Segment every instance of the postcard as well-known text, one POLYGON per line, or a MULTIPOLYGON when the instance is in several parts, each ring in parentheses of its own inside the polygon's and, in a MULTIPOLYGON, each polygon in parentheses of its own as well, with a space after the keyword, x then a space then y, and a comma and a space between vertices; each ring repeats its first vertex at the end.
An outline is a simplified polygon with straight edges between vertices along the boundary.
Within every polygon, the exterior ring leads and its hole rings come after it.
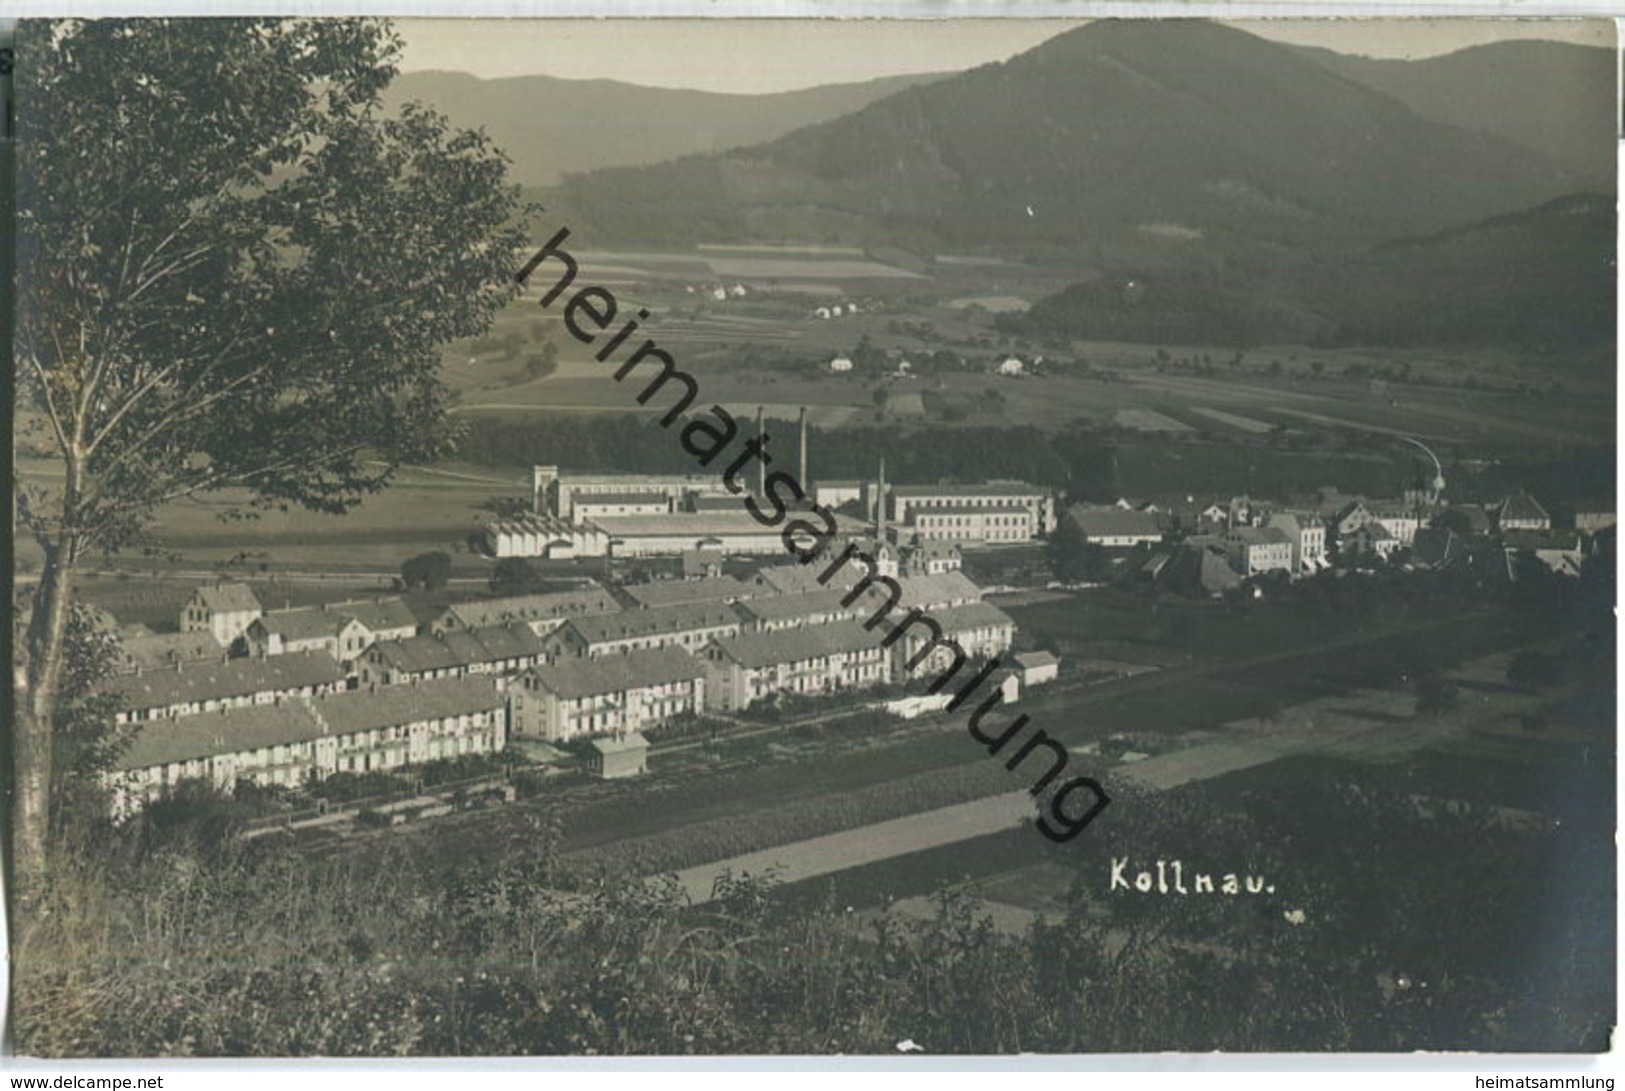
POLYGON ((1609 20, 444 20, 267 17, 23 20, 13 41, 16 463, 10 1042, 20 1058, 996 1055, 1190 1052, 1604 1054, 1615 1030, 1616 53, 1609 20))

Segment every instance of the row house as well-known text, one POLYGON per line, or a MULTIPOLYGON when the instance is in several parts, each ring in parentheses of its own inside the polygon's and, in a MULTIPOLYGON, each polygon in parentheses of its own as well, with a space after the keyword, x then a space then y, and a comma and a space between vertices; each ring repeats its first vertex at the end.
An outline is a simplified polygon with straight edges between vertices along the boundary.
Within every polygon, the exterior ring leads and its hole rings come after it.
POLYGON ((820 590, 793 594, 766 596, 735 604, 745 632, 767 632, 826 624, 862 618, 869 610, 861 603, 843 604, 843 592, 832 590, 820 590))
POLYGON ((618 590, 632 608, 655 608, 705 602, 728 603, 749 599, 760 593, 760 589, 731 576, 718 576, 697 579, 667 580, 623 586, 618 590))
POLYGON ((890 680, 890 650, 883 647, 884 627, 871 630, 852 620, 813 627, 781 630, 715 639, 702 653, 711 703, 725 710, 742 710, 761 699, 784 693, 811 695, 871 687, 890 680))
MULTIPOLYGON (((940 630, 943 641, 953 641, 969 660, 994 658, 1011 647, 1016 627, 1010 615, 989 603, 979 601, 946 608, 926 611, 926 615, 940 630)), ((900 638, 892 645, 893 677, 926 677, 948 669, 953 664, 954 654, 951 648, 938 645, 910 672, 908 664, 928 648, 937 635, 923 619, 905 627, 900 638)), ((890 619, 894 626, 903 623, 901 616, 890 619)))
POLYGON ((521 622, 425 635, 397 641, 381 641, 366 650, 356 668, 362 685, 396 685, 414 681, 462 677, 474 674, 508 674, 534 666, 545 659, 544 642, 529 626, 521 622))
POLYGON ((252 590, 246 583, 222 581, 196 588, 181 610, 179 628, 184 633, 208 633, 222 647, 230 647, 265 610, 252 590))
POLYGON ((707 699, 706 673, 694 658, 675 646, 592 659, 571 659, 536 666, 522 676, 510 689, 515 736, 552 742, 608 734, 621 736, 651 728, 678 716, 704 712, 707 699))
POLYGON ((116 724, 139 723, 197 715, 232 708, 272 704, 279 700, 342 691, 346 686, 345 673, 335 659, 324 653, 300 652, 268 659, 237 659, 115 676, 104 680, 97 686, 98 692, 118 694, 120 708, 113 717, 116 724))
POLYGON ((627 611, 617 614, 573 619, 545 638, 549 661, 564 658, 593 658, 670 647, 696 653, 714 638, 739 634, 741 630, 740 618, 732 606, 722 603, 691 603, 676 606, 627 611))
POLYGON ((461 631, 513 623, 525 623, 539 636, 545 636, 572 618, 620 612, 622 606, 609 591, 594 583, 568 591, 510 596, 450 604, 427 627, 430 633, 461 631))
POLYGON ((470 754, 500 752, 507 744, 508 719, 505 699, 490 680, 456 680, 401 687, 383 694, 356 693, 282 701, 271 705, 227 709, 168 723, 152 725, 140 732, 104 777, 116 817, 126 817, 173 790, 181 781, 198 780, 228 792, 240 779, 264 786, 297 787, 336 773, 387 770, 470 754))

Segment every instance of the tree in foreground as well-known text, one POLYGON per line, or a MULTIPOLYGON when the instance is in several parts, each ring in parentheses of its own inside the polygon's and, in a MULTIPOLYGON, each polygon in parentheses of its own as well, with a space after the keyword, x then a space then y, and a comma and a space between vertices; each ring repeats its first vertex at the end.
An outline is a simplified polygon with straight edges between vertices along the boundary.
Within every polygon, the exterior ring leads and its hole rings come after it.
POLYGON ((163 504, 217 492, 229 514, 276 506, 341 514, 386 485, 396 464, 439 453, 450 439, 437 347, 484 331, 512 291, 512 255, 523 243, 517 187, 507 185, 505 159, 482 134, 453 130, 442 117, 413 104, 388 117, 380 104, 401 46, 388 24, 370 20, 164 19, 24 22, 17 34, 18 428, 22 441, 53 453, 60 469, 52 483, 18 488, 19 518, 44 553, 18 670, 14 850, 23 876, 40 873, 46 858, 52 750, 75 570, 86 556, 135 546, 163 504))

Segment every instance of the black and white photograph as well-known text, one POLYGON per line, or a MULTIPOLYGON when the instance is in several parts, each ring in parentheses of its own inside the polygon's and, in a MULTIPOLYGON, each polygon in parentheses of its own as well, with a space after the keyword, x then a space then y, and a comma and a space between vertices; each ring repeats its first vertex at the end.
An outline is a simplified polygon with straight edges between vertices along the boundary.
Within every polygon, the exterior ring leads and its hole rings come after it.
POLYGON ((980 1057, 1202 1054, 1607 1055, 1617 1026, 1616 658, 1617 39, 1612 19, 423 18, 230 15, 20 19, 6 50, 5 318, 12 347, 12 697, 6 783, 7 1053, 14 1059, 980 1057))

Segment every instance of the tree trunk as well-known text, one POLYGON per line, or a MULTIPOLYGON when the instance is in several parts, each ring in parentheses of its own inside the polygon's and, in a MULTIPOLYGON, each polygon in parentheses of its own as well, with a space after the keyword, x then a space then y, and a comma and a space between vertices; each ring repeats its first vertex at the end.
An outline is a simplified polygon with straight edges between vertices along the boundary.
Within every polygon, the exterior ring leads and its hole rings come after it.
POLYGON ((82 542, 77 523, 82 481, 82 463, 70 457, 62 510, 62 528, 56 542, 45 542, 45 561, 30 617, 20 699, 16 703, 12 845, 15 874, 26 898, 45 872, 49 854, 50 800, 57 695, 63 668, 74 572, 82 542))

